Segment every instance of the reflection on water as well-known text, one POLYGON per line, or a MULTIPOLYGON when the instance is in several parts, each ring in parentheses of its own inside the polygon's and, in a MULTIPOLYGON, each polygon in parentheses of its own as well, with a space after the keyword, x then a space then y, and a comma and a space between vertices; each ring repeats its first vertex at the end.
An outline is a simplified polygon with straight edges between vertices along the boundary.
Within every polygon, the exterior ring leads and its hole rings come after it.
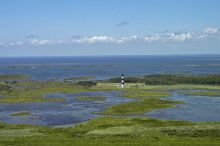
POLYGON ((187 95, 182 95, 177 93, 180 91, 173 91, 173 96, 166 99, 168 99, 177 100, 186 102, 185 103, 185 104, 176 105, 176 106, 172 108, 162 109, 157 110, 147 113, 144 114, 146 115, 155 118, 163 119, 176 120, 182 120, 198 122, 201 121, 220 121, 220 97, 197 96, 187 95))

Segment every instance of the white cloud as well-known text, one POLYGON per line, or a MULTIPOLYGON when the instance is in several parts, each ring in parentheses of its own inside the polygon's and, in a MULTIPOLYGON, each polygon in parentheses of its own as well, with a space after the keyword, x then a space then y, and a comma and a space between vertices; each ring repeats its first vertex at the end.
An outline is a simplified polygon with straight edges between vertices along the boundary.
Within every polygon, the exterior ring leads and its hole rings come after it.
POLYGON ((119 39, 115 42, 120 43, 126 43, 130 40, 129 39, 128 37, 123 37, 119 39))
POLYGON ((202 31, 204 32, 197 32, 195 36, 195 39, 200 39, 201 41, 201 39, 218 38, 220 37, 220 30, 217 28, 211 27, 207 27, 209 28, 206 28, 202 31))
POLYGON ((204 33, 213 34, 215 34, 219 32, 219 29, 217 28, 209 27, 205 29, 204 28, 204 33))
POLYGON ((146 36, 145 35, 144 40, 148 42, 158 41, 161 40, 161 36, 157 34, 153 35, 146 36))
POLYGON ((177 34, 173 33, 169 34, 167 39, 171 39, 170 40, 179 42, 192 39, 193 38, 192 34, 188 32, 189 33, 185 33, 177 34))
POLYGON ((114 39, 116 43, 126 43, 140 39, 137 35, 132 35, 134 36, 126 37, 122 37, 118 39, 114 39))
POLYGON ((84 38, 84 42, 92 43, 103 42, 113 42, 114 40, 114 38, 113 37, 105 36, 94 36, 90 37, 84 38))
POLYGON ((22 42, 23 41, 7 42, 0 42, 0 47, 9 47, 13 46, 32 45, 36 46, 53 45, 65 45, 84 44, 105 43, 109 43, 122 44, 135 42, 148 42, 146 43, 158 42, 162 41, 163 42, 183 42, 189 40, 196 40, 215 39, 219 39, 220 37, 220 30, 217 28, 211 27, 209 27, 199 32, 185 32, 181 33, 169 32, 168 31, 161 33, 149 35, 147 35, 143 37, 137 35, 120 37, 116 37, 104 35, 97 35, 88 37, 78 36, 74 36, 69 39, 52 40, 44 39, 34 38, 28 41, 27 40, 22 42))
POLYGON ((35 45, 53 45, 53 42, 49 40, 45 40, 33 39, 30 43, 30 44, 35 45))
POLYGON ((198 40, 202 39, 206 39, 209 35, 202 33, 201 34, 197 34, 195 35, 195 39, 199 39, 198 40))

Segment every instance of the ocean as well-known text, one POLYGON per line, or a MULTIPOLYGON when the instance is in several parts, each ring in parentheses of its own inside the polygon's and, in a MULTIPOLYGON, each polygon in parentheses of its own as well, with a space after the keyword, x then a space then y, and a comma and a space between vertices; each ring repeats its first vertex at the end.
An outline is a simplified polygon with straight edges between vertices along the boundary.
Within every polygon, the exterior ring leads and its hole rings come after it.
POLYGON ((0 74, 29 74, 32 80, 38 80, 61 79, 74 77, 89 76, 94 78, 92 79, 106 79, 114 77, 120 77, 122 73, 126 76, 139 76, 153 74, 175 73, 192 74, 216 74, 220 73, 220 55, 188 55, 156 56, 152 56, 94 56, 90 57, 86 56, 70 57, 6 57, 0 58, 0 74))

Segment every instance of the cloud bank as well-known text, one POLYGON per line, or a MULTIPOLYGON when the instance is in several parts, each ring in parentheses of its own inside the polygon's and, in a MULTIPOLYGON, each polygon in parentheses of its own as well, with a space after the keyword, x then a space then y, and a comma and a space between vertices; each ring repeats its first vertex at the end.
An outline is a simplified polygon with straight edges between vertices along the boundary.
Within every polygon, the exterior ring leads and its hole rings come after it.
POLYGON ((17 46, 30 45, 34 46, 61 45, 66 45, 83 44, 87 44, 89 45, 99 43, 107 43, 120 44, 136 42, 150 43, 155 42, 174 42, 195 41, 199 41, 211 39, 215 39, 220 40, 220 28, 209 27, 199 32, 180 32, 182 33, 174 32, 170 32, 166 31, 161 33, 154 34, 142 36, 135 35, 131 36, 120 37, 116 37, 104 35, 86 36, 87 37, 79 36, 75 36, 71 37, 68 39, 52 40, 46 39, 42 39, 35 37, 32 38, 25 41, 7 42, 1 42, 0 40, 0 47, 8 47, 17 46))

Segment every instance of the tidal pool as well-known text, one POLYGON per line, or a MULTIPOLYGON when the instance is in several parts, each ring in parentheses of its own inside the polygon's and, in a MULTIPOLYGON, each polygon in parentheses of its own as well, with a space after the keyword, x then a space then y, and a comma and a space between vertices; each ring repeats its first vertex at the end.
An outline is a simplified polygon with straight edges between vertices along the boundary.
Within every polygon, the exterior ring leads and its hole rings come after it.
MULTIPOLYGON (((208 121, 211 122, 215 122, 220 121, 220 97, 199 96, 185 95, 179 93, 183 91, 173 91, 171 97, 163 98, 165 99, 182 101, 186 103, 180 104, 170 108, 156 110, 143 114, 145 115, 154 118, 169 120, 181 120, 197 122, 204 122, 208 121)), ((196 90, 192 90, 189 92, 200 92, 199 90, 195 91, 196 90)))
POLYGON ((97 112, 101 112, 106 108, 112 105, 120 103, 132 101, 132 99, 121 97, 119 96, 121 92, 111 91, 113 92, 85 92, 74 94, 70 94, 56 93, 46 94, 47 97, 52 98, 59 98, 61 97, 67 100, 64 102, 55 102, 33 103, 28 103, 10 104, 6 104, 0 103, 0 121, 8 123, 12 123, 17 124, 21 123, 39 125, 53 126, 66 125, 75 124, 100 116, 97 112), (101 101, 93 101, 79 100, 75 99, 79 96, 105 96, 107 100, 101 101), (27 111, 32 113, 30 115, 20 116, 11 116, 11 114, 18 112, 22 112, 27 111))

